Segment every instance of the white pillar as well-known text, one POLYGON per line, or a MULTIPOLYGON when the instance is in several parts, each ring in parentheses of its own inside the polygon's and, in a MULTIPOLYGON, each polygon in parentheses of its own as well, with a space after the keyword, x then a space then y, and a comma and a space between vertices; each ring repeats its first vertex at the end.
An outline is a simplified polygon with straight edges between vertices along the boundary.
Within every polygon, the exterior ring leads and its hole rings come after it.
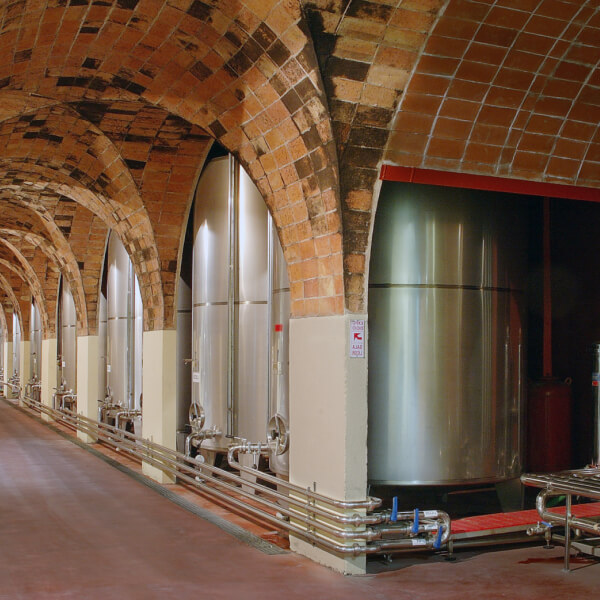
MULTIPOLYGON (((41 403, 52 408, 52 397, 55 392, 57 385, 57 338, 51 338, 42 340, 41 373, 41 403)), ((42 419, 47 420, 53 419, 42 413, 42 419)))
POLYGON ((20 347, 20 372, 21 398, 25 392, 25 385, 30 382, 31 359, 30 340, 21 340, 20 347))
MULTIPOLYGON (((77 372, 76 376, 77 384, 77 413, 94 421, 98 421, 98 402, 100 399, 99 378, 100 358, 100 344, 98 335, 91 335, 77 337, 77 372)), ((86 443, 94 443, 98 439, 78 430, 78 438, 86 443)))
MULTIPOLYGON (((340 500, 365 500, 367 490, 367 358, 349 358, 350 320, 355 319, 367 320, 365 315, 339 316, 291 319, 290 324, 290 481, 305 488, 309 487, 324 495, 340 500)), ((334 569, 346 573, 365 573, 367 560, 363 555, 356 558, 333 554, 315 547, 299 538, 291 537, 290 543, 293 550, 334 569)))
MULTIPOLYGON (((13 373, 13 341, 4 341, 4 380, 7 381, 9 380, 13 373)), ((11 393, 10 388, 4 386, 3 391, 6 397, 12 397, 11 393)))
MULTIPOLYGON (((142 366, 143 384, 142 427, 143 437, 171 449, 176 450, 176 362, 177 338, 175 330, 143 332, 143 362, 142 366)), ((160 483, 169 483, 174 481, 173 476, 150 464, 143 463, 143 472, 150 477, 160 483)))

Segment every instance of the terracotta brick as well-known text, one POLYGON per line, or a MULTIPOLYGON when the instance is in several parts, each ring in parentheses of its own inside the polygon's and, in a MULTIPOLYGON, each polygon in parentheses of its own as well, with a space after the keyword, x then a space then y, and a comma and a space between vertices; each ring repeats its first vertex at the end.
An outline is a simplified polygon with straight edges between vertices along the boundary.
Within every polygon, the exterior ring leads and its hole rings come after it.
POLYGON ((394 126, 398 130, 409 133, 429 133, 433 124, 433 117, 426 115, 422 115, 418 113, 409 113, 403 112, 399 114, 394 126))
POLYGON ((455 119, 451 119, 443 117, 439 117, 436 121, 433 131, 433 136, 440 138, 446 138, 459 140, 463 140, 467 139, 472 127, 472 123, 469 121, 464 121, 455 119))
POLYGON ((516 151, 512 166, 513 171, 526 171, 536 173, 543 172, 545 166, 548 159, 547 154, 543 153, 526 152, 522 151, 516 151))
POLYGON ((548 176, 565 179, 574 182, 576 178, 581 164, 579 160, 572 160, 555 156, 550 158, 546 170, 546 175, 548 176))
POLYGON ((431 55, 424 55, 418 62, 417 69, 419 73, 431 75, 439 75, 446 76, 453 75, 456 71, 460 63, 458 59, 431 55))
POLYGON ((420 32, 392 26, 391 25, 386 28, 383 39, 384 43, 392 45, 398 48, 414 51, 420 50, 426 41, 426 35, 420 32))
POLYGON ((447 98, 442 104, 439 112, 439 116, 465 120, 473 120, 478 113, 480 106, 478 103, 462 100, 447 98))
POLYGON ((455 139, 437 138, 438 137, 431 139, 427 151, 428 156, 455 159, 460 159, 463 154, 465 146, 465 141, 455 139))
POLYGON ((543 153, 549 154, 553 147, 555 141, 553 136, 533 134, 531 133, 524 133, 518 146, 519 150, 543 153))
POLYGON ((467 146, 464 157, 465 162, 481 163, 493 165, 497 162, 500 157, 502 148, 499 146, 493 146, 474 142, 470 142, 467 146))

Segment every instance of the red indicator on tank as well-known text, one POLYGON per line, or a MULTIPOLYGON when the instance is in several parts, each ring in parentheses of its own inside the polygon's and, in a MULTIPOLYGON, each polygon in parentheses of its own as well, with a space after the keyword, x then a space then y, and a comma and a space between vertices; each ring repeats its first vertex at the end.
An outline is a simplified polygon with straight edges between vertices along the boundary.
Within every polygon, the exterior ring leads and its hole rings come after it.
POLYGON ((282 332, 283 330, 283 324, 275 324, 275 331, 278 332, 282 332))

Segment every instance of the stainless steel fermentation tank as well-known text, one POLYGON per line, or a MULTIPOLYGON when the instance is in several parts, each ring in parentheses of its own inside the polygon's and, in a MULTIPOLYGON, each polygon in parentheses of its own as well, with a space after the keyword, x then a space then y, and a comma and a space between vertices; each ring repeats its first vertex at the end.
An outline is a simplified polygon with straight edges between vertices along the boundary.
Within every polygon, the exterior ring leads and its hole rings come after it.
POLYGON ((6 333, 3 326, 0 324, 0 379, 4 381, 4 373, 5 361, 4 357, 6 337, 6 333))
MULTIPOLYGON (((202 448, 224 452, 234 437, 253 441, 266 441, 268 423, 274 417, 273 427, 278 435, 287 429, 288 411, 287 393, 288 359, 289 286, 286 265, 278 238, 263 198, 249 177, 232 156, 214 159, 207 165, 199 182, 195 200, 192 302, 193 353, 192 400, 203 408, 206 418, 204 427, 218 429, 223 434, 202 443, 202 448)), ((287 473, 287 453, 272 458, 271 468, 280 473, 287 473)))
POLYGON ((32 379, 37 377, 38 381, 41 377, 41 346, 42 340, 41 319, 39 310, 36 304, 32 302, 31 306, 30 321, 30 372, 25 383, 29 382, 32 379))
POLYGON ((59 328, 57 344, 58 352, 58 383, 65 381, 65 389, 76 392, 77 388, 76 373, 77 373, 76 362, 77 351, 76 348, 76 328, 77 324, 76 313, 74 302, 70 288, 64 278, 61 278, 61 287, 60 300, 58 308, 59 314, 59 328))
POLYGON ((127 410, 139 410, 141 406, 142 382, 142 347, 143 325, 143 307, 139 285, 130 259, 125 248, 114 232, 109 238, 107 258, 107 333, 106 382, 111 391, 114 404, 118 404, 127 410))
MULTIPOLYGON (((13 321, 13 338, 12 355, 13 373, 17 373, 22 379, 27 375, 20 373, 20 344, 22 336, 21 335, 21 327, 19 319, 17 314, 13 313, 12 317, 13 321)), ((13 376, 12 372, 11 374, 7 374, 7 377, 13 376)))
POLYGON ((526 276, 526 207, 509 195, 386 182, 382 188, 374 228, 369 281, 369 480, 374 484, 437 485, 503 481, 520 475, 522 460, 522 402, 524 374, 524 288, 526 276))
MULTIPOLYGON (((103 400, 107 392, 107 365, 109 364, 107 359, 108 351, 108 327, 107 304, 107 291, 105 289, 100 291, 98 298, 98 304, 97 308, 98 312, 99 365, 98 372, 98 386, 103 400)), ((108 268, 108 260, 106 260, 105 270, 108 268)))

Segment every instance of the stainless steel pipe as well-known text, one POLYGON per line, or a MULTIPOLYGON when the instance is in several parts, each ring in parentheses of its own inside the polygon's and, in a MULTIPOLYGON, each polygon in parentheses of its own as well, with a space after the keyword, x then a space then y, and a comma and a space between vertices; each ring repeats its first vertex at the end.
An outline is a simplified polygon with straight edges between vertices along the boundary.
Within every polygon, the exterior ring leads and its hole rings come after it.
MULTIPOLYGON (((227 471, 194 460, 115 427, 93 421, 68 410, 57 411, 45 406, 33 399, 25 397, 24 402, 33 409, 50 415, 55 419, 75 429, 81 430, 161 469, 237 508, 274 524, 301 538, 334 552, 345 555, 424 549, 438 547, 448 541, 450 534, 450 521, 446 514, 434 510, 430 513, 431 519, 420 524, 419 529, 409 533, 409 537, 383 538, 394 534, 392 526, 380 529, 364 526, 372 521, 383 522, 389 521, 389 510, 373 515, 352 515, 354 522, 349 525, 346 520, 347 516, 335 511, 338 501, 285 482, 290 495, 284 495, 269 487, 227 471), (282 520, 281 515, 290 520, 282 520), (434 528, 434 520, 439 521, 434 528)), ((347 508, 362 508, 379 505, 380 500, 372 498, 362 502, 344 502, 347 508)), ((258 479, 283 483, 280 479, 250 469, 251 474, 258 479)), ((399 536, 406 536, 407 524, 400 523, 395 528, 399 536)), ((412 518, 413 513, 399 513, 399 518, 412 518)), ((249 450, 263 451, 264 446, 259 445, 249 450)))

